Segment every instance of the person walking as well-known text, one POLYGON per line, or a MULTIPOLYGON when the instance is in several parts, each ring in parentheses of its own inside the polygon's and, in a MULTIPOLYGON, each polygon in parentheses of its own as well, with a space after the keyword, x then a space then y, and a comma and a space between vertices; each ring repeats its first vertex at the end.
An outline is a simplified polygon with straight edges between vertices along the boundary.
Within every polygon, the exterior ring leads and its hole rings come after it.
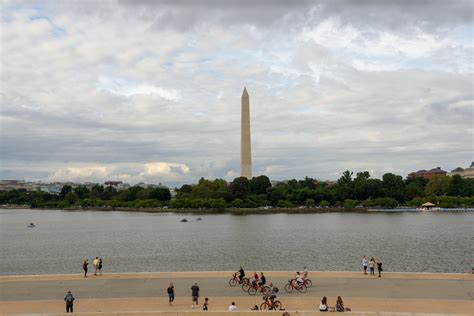
POLYGON ((192 288, 191 286, 192 296, 192 308, 194 309, 196 303, 196 307, 200 306, 199 305, 198 302, 199 294, 199 290, 200 290, 199 286, 198 286, 196 281, 194 281, 192 288))
POLYGON ((98 267, 99 275, 102 275, 101 269, 102 271, 103 262, 102 258, 99 258, 98 267))
POLYGON ((100 258, 96 257, 95 258, 93 261, 94 275, 98 275, 97 274, 99 263, 99 259, 100 258))
POLYGON ((66 304, 66 313, 73 313, 73 303, 75 299, 72 294, 71 291, 68 291, 64 299, 64 300, 66 304))
POLYGON ((87 259, 83 262, 84 278, 87 278, 88 266, 89 262, 88 264, 88 259, 87 259))
POLYGON ((173 283, 170 283, 167 289, 167 293, 169 297, 169 304, 171 307, 174 300, 175 296, 175 292, 173 283))
POLYGON ((372 257, 369 262, 370 275, 375 275, 374 272, 375 265, 375 261, 373 257, 372 257))
POLYGON ((363 256, 362 261, 363 269, 365 276, 367 273, 367 266, 368 262, 366 258, 366 256, 363 256))
POLYGON ((381 273, 383 270, 382 266, 382 262, 381 261, 377 261, 378 277, 381 277, 381 273))
POLYGON ((206 297, 204 300, 203 307, 203 311, 208 311, 209 302, 209 298, 206 297))

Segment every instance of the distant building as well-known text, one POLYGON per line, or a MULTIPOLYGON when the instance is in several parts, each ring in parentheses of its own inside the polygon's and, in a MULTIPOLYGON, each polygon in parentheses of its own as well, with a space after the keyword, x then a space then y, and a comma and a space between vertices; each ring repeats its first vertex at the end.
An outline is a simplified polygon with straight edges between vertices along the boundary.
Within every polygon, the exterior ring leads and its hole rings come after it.
POLYGON ((414 172, 410 172, 412 173, 408 174, 408 178, 420 178, 429 179, 433 177, 433 176, 437 176, 439 175, 444 176, 448 173, 439 167, 436 168, 434 168, 428 171, 426 170, 421 170, 414 172))
POLYGON ((452 170, 448 175, 451 176, 455 175, 459 175, 464 178, 474 178, 474 162, 472 162, 470 166, 470 167, 464 169, 460 167, 457 168, 452 170))
POLYGON ((38 191, 40 186, 36 183, 30 182, 26 182, 22 180, 0 180, 0 191, 9 191, 14 190, 23 189, 27 191, 38 191))
POLYGON ((50 184, 43 184, 41 185, 40 186, 40 191, 46 192, 52 194, 60 194, 62 189, 62 185, 50 184))

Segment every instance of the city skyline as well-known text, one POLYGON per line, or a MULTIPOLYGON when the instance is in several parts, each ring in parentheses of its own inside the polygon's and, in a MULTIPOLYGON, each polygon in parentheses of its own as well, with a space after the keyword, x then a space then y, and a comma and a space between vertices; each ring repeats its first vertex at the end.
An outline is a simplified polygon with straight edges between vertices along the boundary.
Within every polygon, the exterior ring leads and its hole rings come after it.
POLYGON ((239 143, 240 97, 242 85, 252 91, 252 159, 254 175, 264 174, 275 180, 310 177, 325 180, 336 180, 344 170, 369 171, 377 179, 387 172, 403 175, 422 169, 467 167, 473 160, 473 35, 472 4, 468 1, 436 1, 383 3, 379 1, 303 1, 290 5, 283 1, 202 1, 196 6, 183 1, 129 1, 89 2, 88 3, 43 1, 2 1, 0 113, 1 153, 0 178, 49 181, 100 182, 118 180, 130 183, 161 183, 172 186, 196 182, 200 177, 231 180, 240 175, 239 143))

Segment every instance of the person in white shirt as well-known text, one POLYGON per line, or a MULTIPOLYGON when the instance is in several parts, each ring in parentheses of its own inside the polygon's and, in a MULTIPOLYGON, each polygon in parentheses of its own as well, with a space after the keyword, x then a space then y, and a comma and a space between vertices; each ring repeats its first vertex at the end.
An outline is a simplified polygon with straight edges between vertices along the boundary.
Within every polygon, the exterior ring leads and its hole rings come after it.
POLYGON ((235 302, 232 302, 230 306, 229 304, 228 310, 231 311, 237 311, 237 306, 236 308, 235 302))
POLYGON ((368 262, 366 258, 366 257, 365 255, 362 259, 362 263, 364 272, 364 274, 367 274, 367 268, 368 262))
POLYGON ((303 270, 303 279, 307 279, 308 277, 308 270, 306 266, 305 266, 303 270))

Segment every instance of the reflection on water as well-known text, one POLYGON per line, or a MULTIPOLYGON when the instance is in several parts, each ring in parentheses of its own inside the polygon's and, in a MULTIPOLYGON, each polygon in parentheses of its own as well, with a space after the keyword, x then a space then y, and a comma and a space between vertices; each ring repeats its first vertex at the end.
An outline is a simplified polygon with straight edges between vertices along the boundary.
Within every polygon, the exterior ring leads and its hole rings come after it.
POLYGON ((453 272, 470 272, 473 265, 473 240, 474 214, 406 213, 384 214, 346 214, 338 213, 290 215, 286 214, 237 216, 228 214, 216 215, 200 215, 202 221, 196 221, 197 215, 112 212, 89 211, 81 212, 46 210, 0 210, 0 270, 2 275, 19 274, 38 274, 81 273, 83 259, 98 256, 104 258, 104 272, 173 271, 198 270, 206 271, 221 270, 237 270, 241 264, 248 270, 299 270, 306 264, 310 270, 359 270, 362 256, 374 257, 384 262, 384 271, 453 272), (31 222, 37 224, 33 229, 26 226, 31 222), (179 222, 184 216, 188 219, 187 223, 179 222))

